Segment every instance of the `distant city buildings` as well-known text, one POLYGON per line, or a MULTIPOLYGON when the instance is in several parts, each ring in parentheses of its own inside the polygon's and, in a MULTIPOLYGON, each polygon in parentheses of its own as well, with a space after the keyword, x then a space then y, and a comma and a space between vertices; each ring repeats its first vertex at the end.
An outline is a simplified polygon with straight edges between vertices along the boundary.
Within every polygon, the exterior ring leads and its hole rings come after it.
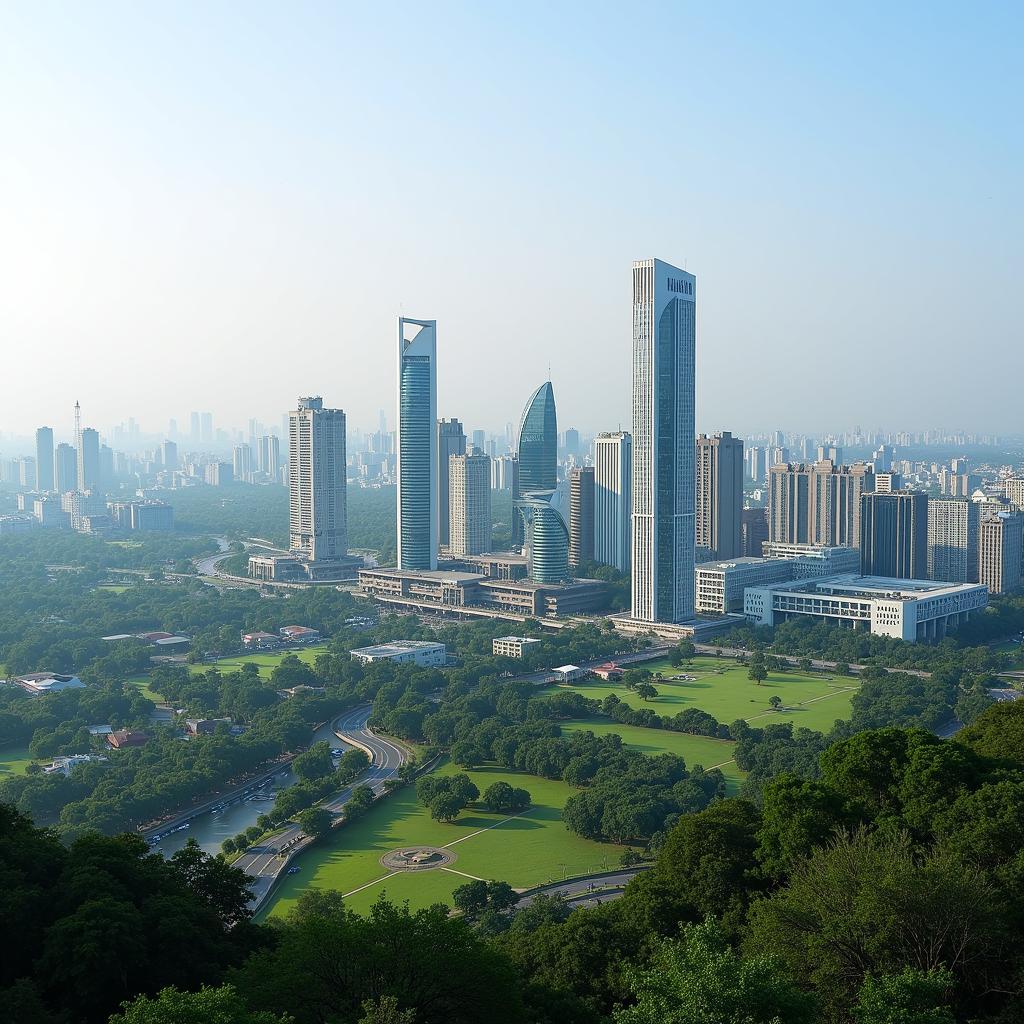
POLYGON ((701 435, 696 439, 696 502, 695 507, 696 547, 710 553, 711 558, 728 559, 742 555, 743 463, 743 442, 727 431, 713 436, 701 435))
POLYGON ((54 437, 52 428, 45 426, 36 429, 36 487, 43 492, 55 490, 56 484, 54 453, 54 437))
POLYGON ((613 566, 621 572, 628 572, 630 567, 632 438, 629 432, 600 433, 594 440, 594 556, 596 561, 613 566))
POLYGON ((253 454, 252 449, 248 444, 239 444, 234 447, 232 460, 233 478, 236 482, 252 483, 254 479, 253 454))
POLYGON ((695 542, 694 513, 695 486, 694 473, 695 436, 694 417, 695 383, 695 276, 659 260, 647 260, 632 264, 633 338, 632 587, 631 602, 632 618, 646 622, 679 623, 692 618, 695 612, 694 586, 695 542))
POLYGON ((767 512, 765 507, 744 508, 741 512, 741 549, 743 557, 760 557, 762 553, 762 544, 769 539, 767 512))
POLYGON ((55 452, 55 489, 61 494, 77 489, 78 484, 77 465, 77 454, 73 446, 62 442, 57 445, 55 452))
POLYGON ((405 569, 436 570, 438 537, 437 514, 436 375, 436 321, 424 321, 401 317, 398 321, 398 375, 397 544, 398 566, 405 569))
POLYGON ((84 491, 90 491, 99 489, 101 482, 99 433, 91 427, 84 427, 80 433, 77 455, 77 487, 84 491))

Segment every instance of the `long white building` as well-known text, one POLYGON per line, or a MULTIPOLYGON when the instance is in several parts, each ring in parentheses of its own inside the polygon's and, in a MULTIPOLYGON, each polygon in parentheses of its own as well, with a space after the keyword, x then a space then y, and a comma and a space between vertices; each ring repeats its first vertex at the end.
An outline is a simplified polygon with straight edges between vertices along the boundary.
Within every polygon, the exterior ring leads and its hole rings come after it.
POLYGON ((988 604, 988 588, 982 585, 849 575, 800 580, 747 588, 744 593, 744 615, 754 625, 775 625, 790 618, 807 616, 824 621, 910 641, 940 639, 988 604))
POLYGON ((678 623, 694 618, 695 510, 695 276, 657 259, 633 263, 633 451, 632 474, 632 618, 646 622, 678 623))

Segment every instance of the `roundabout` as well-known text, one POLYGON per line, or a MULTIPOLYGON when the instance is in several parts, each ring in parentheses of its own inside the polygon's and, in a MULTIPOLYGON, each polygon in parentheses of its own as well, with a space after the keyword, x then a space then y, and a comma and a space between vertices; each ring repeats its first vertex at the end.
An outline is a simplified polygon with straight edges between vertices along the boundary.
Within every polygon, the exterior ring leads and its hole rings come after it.
POLYGON ((381 865, 392 871, 417 871, 430 870, 449 866, 457 859, 457 855, 449 849, 429 846, 414 846, 391 851, 380 858, 381 865))

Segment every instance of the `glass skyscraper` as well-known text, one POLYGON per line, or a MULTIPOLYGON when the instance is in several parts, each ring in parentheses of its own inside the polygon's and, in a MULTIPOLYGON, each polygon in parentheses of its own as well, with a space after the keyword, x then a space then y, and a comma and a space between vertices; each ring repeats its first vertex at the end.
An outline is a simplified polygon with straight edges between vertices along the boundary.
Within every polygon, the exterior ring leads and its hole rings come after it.
POLYGON ((676 623, 694 617, 695 507, 695 276, 659 260, 635 261, 632 270, 633 304, 632 613, 633 617, 642 621, 676 623))
POLYGON ((561 582, 568 578, 568 559, 569 535, 564 514, 558 509, 557 478, 557 423, 553 389, 550 382, 545 382, 531 395, 520 424, 518 453, 519 467, 519 493, 516 499, 516 507, 524 528, 524 550, 528 557, 528 572, 531 580, 541 583, 561 582))
POLYGON ((404 569, 434 570, 437 566, 438 534, 437 513, 436 374, 436 321, 423 321, 400 317, 398 323, 398 332, 397 547, 398 568, 404 569))

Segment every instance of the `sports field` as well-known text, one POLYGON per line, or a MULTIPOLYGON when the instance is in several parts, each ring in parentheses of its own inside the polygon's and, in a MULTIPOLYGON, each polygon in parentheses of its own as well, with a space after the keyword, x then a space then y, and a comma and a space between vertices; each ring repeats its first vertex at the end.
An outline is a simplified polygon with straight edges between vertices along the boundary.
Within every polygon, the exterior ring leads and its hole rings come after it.
MULTIPOLYGON (((346 903, 358 911, 366 911, 385 889, 391 901, 408 900, 413 909, 448 900, 453 889, 475 878, 505 880, 517 888, 530 887, 554 879, 617 866, 624 848, 583 839, 568 831, 560 818, 561 808, 574 790, 566 784, 495 767, 467 772, 482 793, 493 782, 503 779, 530 792, 533 802, 529 810, 513 817, 470 806, 451 825, 433 821, 426 808, 418 803, 413 787, 407 787, 381 801, 366 817, 350 826, 343 826, 327 841, 310 849, 295 861, 300 873, 285 877, 261 917, 285 914, 301 892, 309 887, 339 890, 347 895, 346 903), (418 844, 451 848, 458 856, 450 868, 391 874, 378 862, 386 852, 418 844)), ((444 775, 460 772, 456 766, 446 765, 437 773, 444 775)))
POLYGON ((221 659, 213 663, 188 665, 190 672, 204 672, 214 667, 224 673, 240 670, 245 664, 256 664, 261 676, 269 676, 273 669, 286 657, 293 654, 297 656, 299 660, 311 665, 315 662, 317 656, 328 651, 327 644, 318 644, 307 647, 273 652, 259 652, 221 659))
POLYGON ((151 689, 149 676, 143 675, 125 679, 124 682, 128 685, 133 686, 138 689, 143 696, 156 703, 163 702, 163 697, 155 691, 151 689))
POLYGON ((644 663, 637 667, 663 674, 665 678, 652 680, 658 695, 648 702, 619 683, 610 683, 595 679, 565 686, 550 687, 538 692, 544 696, 568 689, 598 701, 612 693, 634 708, 649 708, 661 715, 673 715, 687 708, 696 708, 707 712, 726 725, 741 718, 755 725, 791 721, 796 725, 827 732, 836 720, 849 718, 852 698, 858 686, 856 678, 842 678, 816 673, 806 674, 793 670, 783 673, 771 673, 760 686, 747 678, 747 667, 725 658, 697 657, 690 666, 672 668, 665 659, 644 663), (768 702, 774 693, 784 702, 778 711, 772 710, 768 702), (695 677, 693 681, 673 680, 667 677, 685 674, 695 677))
POLYGON ((669 753, 683 757, 688 769, 698 764, 705 768, 719 767, 726 778, 729 795, 735 795, 745 774, 732 761, 735 742, 691 735, 660 729, 653 729, 616 723, 604 718, 593 718, 560 723, 566 732, 590 731, 599 736, 611 734, 618 734, 626 746, 652 756, 669 753))
POLYGON ((25 773, 27 766, 33 761, 27 746, 14 746, 0 748, 0 778, 11 775, 20 775, 25 773))

